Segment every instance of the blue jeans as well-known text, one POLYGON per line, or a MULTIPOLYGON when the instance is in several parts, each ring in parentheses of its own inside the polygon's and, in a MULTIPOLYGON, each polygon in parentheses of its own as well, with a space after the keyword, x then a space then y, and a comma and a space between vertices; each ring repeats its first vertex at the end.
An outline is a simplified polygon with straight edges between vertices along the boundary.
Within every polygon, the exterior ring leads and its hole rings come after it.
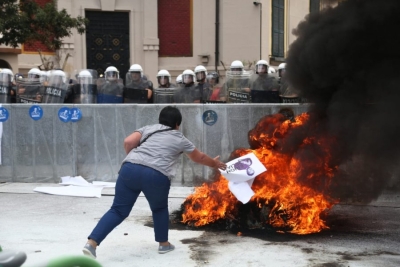
POLYGON ((105 213, 91 233, 88 238, 94 240, 99 245, 112 230, 121 223, 124 219, 128 217, 140 193, 143 192, 150 206, 152 212, 155 236, 155 241, 160 242, 164 242, 168 241, 169 214, 168 207, 168 196, 170 188, 170 181, 168 177, 156 170, 142 165, 129 163, 124 163, 121 169, 116 183, 114 200, 110 210, 105 213))

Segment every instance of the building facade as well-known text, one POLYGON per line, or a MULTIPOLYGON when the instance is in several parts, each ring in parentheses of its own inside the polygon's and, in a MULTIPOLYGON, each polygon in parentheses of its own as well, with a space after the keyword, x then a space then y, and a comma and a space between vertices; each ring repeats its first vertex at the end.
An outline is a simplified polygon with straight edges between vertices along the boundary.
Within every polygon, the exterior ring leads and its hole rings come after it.
MULTIPOLYGON (((101 74, 108 66, 112 65, 118 68, 122 77, 127 72, 130 65, 137 63, 142 66, 146 75, 154 81, 159 69, 168 69, 174 78, 186 69, 193 69, 199 64, 203 65, 210 71, 218 71, 222 77, 233 60, 240 60, 250 69, 258 59, 268 59, 273 67, 284 61, 291 43, 296 39, 292 31, 311 11, 315 11, 337 2, 330 0, 264 0, 254 1, 232 0, 57 0, 58 9, 65 9, 73 17, 81 16, 88 18, 90 22, 85 33, 81 35, 74 31, 72 36, 64 40, 63 48, 59 52, 62 62, 68 54, 64 70, 71 75, 77 70, 87 68, 95 69, 101 74)), ((24 45, 16 49, 0 46, 0 67, 9 67, 15 72, 26 74, 30 68, 43 65, 38 52, 40 48, 43 58, 50 59, 54 53, 37 44, 28 46, 24 45)), ((50 0, 36 0, 43 4, 50 0)))

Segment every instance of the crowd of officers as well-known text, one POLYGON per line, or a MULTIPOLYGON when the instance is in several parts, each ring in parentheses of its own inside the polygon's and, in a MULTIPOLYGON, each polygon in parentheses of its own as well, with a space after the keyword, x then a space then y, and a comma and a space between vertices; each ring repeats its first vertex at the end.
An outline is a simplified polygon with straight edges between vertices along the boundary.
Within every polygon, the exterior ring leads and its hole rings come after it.
POLYGON ((61 70, 42 71, 36 68, 31 68, 26 78, 19 74, 14 75, 10 69, 0 69, 0 103, 73 103, 77 104, 108 103, 278 103, 299 102, 296 92, 291 91, 285 79, 285 62, 279 65, 277 75, 274 68, 270 67, 266 60, 259 60, 255 65, 255 70, 245 70, 242 61, 236 60, 230 64, 230 69, 226 71, 226 80, 224 84, 220 84, 218 72, 210 72, 202 65, 197 66, 194 71, 187 69, 177 77, 173 84, 170 73, 166 70, 160 70, 157 75, 157 87, 153 86, 152 82, 144 75, 142 67, 138 64, 133 64, 125 76, 125 82, 120 76, 118 69, 112 66, 108 67, 103 75, 99 76, 96 70, 89 69, 81 70, 70 78, 61 70))

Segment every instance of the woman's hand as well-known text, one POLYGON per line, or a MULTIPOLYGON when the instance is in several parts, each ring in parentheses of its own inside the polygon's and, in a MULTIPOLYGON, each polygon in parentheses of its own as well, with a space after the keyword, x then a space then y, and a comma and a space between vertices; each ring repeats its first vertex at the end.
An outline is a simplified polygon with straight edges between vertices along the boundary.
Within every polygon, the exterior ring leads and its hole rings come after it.
POLYGON ((226 165, 225 163, 220 161, 219 158, 221 156, 218 156, 214 158, 215 165, 215 169, 216 168, 220 169, 225 170, 227 166, 226 165))
POLYGON ((224 170, 226 169, 226 164, 218 160, 219 156, 212 158, 206 154, 200 151, 196 148, 190 153, 186 155, 193 161, 207 166, 208 166, 212 168, 216 168, 224 170))

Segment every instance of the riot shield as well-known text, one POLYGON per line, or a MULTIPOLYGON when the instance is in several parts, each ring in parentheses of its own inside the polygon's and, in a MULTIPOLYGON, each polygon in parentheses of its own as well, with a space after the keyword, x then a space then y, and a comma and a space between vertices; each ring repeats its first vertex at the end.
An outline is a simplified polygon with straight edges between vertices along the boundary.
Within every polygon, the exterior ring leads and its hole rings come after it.
POLYGON ((200 103, 201 101, 201 95, 199 89, 195 87, 197 86, 192 85, 194 86, 187 86, 180 88, 175 91, 174 98, 175 103, 200 103))
POLYGON ((17 93, 16 103, 30 103, 34 104, 37 103, 41 103, 43 98, 44 88, 42 84, 39 79, 27 78, 21 78, 23 79, 19 79, 16 88, 16 95, 17 93))
POLYGON ((77 84, 73 85, 72 89, 73 97, 73 102, 77 104, 92 104, 97 102, 97 86, 96 81, 87 79, 79 79, 77 84))
POLYGON ((251 103, 250 86, 250 78, 251 72, 243 71, 239 73, 236 71, 226 71, 226 81, 222 89, 221 100, 225 100, 229 103, 251 103))
POLYGON ((201 96, 201 101, 203 102, 210 99, 212 92, 211 85, 209 83, 205 82, 206 83, 198 83, 196 86, 197 90, 198 89, 201 96))
POLYGON ((153 92, 153 95, 154 103, 173 103, 175 102, 174 97, 175 94, 178 89, 174 87, 175 88, 155 88, 153 92))
POLYGON ((302 103, 302 99, 299 97, 295 96, 289 97, 291 96, 281 96, 282 102, 283 103, 302 103))
POLYGON ((303 102, 300 96, 299 97, 299 92, 293 88, 290 84, 285 81, 284 82, 282 85, 281 93, 280 97, 282 98, 282 102, 285 103, 301 103, 303 102))
POLYGON ((123 103, 123 88, 124 88, 122 79, 117 79, 113 80, 101 78, 97 81, 98 92, 97 97, 97 103, 123 103))
POLYGON ((251 99, 252 103, 279 103, 281 102, 279 90, 279 85, 278 81, 275 77, 270 74, 253 74, 250 78, 251 99))
POLYGON ((0 71, 0 103, 11 103, 12 94, 16 93, 12 91, 12 84, 11 77, 9 74, 3 73, 3 75, 0 71))
POLYGON ((66 76, 62 76, 58 75, 57 71, 52 71, 54 72, 51 72, 48 78, 47 84, 44 88, 42 103, 64 103, 68 86, 68 80, 66 76))
POLYGON ((125 87, 124 88, 123 93, 124 103, 147 103, 148 101, 148 92, 147 88, 152 88, 152 86, 151 82, 146 79, 132 80, 128 80, 127 78, 127 82, 125 87))
POLYGON ((145 89, 136 89, 124 87, 123 93, 123 97, 124 103, 139 103, 143 104, 147 103, 148 97, 148 91, 145 89))

